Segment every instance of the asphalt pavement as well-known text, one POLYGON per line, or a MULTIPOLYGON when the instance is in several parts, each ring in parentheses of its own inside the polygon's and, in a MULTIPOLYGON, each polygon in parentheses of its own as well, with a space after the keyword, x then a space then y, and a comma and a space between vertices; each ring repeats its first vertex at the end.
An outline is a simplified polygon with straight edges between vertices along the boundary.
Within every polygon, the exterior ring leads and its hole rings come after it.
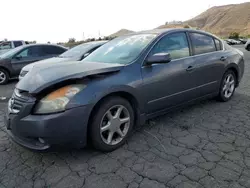
POLYGON ((0 103, 3 102, 7 101, 11 96, 15 87, 15 86, 18 81, 17 79, 13 79, 15 80, 11 80, 8 84, 4 85, 0 85, 0 103))
MULTIPOLYGON (((106 153, 101 153, 89 148, 78 150, 69 149, 62 151, 55 151, 39 153, 28 150, 12 142, 4 131, 3 116, 6 106, 6 101, 0 101, 0 187, 17 187, 30 188, 51 187, 66 188, 70 187, 97 188, 186 188, 250 188, 250 52, 245 51, 241 45, 236 47, 244 52, 246 64, 244 77, 232 100, 226 103, 221 103, 214 100, 207 100, 185 108, 151 120, 131 136, 124 146, 114 152, 106 153)), ((0 86, 0 96, 8 98, 10 97, 16 82, 13 82, 5 86, 0 86)))

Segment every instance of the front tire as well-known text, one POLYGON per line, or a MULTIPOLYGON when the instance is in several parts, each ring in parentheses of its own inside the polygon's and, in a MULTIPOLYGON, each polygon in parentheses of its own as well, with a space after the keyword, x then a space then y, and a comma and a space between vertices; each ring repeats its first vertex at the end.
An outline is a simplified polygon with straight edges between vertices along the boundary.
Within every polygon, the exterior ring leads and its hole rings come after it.
POLYGON ((7 71, 3 69, 0 69, 0 85, 4 85, 4 84, 8 83, 9 79, 9 75, 7 71))
POLYGON ((97 149, 102 151, 109 152, 114 150, 118 148, 125 143, 133 128, 134 122, 134 111, 129 102, 123 98, 119 97, 109 97, 101 103, 93 114, 92 118, 90 125, 90 131, 91 139, 93 146, 97 149))
POLYGON ((228 70, 224 75, 222 80, 221 83, 220 88, 220 92, 218 96, 218 100, 224 102, 226 102, 230 100, 233 96, 235 91, 236 85, 236 78, 235 74, 232 70, 228 70))

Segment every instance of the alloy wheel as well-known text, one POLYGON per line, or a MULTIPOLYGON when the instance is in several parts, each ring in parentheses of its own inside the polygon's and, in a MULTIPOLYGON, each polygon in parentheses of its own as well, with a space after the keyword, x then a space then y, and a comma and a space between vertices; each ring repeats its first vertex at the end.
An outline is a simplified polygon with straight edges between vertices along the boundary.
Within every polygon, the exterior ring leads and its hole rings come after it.
POLYGON ((104 142, 109 145, 115 145, 121 142, 127 134, 129 130, 130 124, 130 115, 128 110, 125 106, 121 105, 117 105, 112 107, 104 114, 104 115, 101 121, 100 127, 100 131, 101 137, 103 141, 104 142))
POLYGON ((0 71, 0 84, 5 82, 6 80, 6 74, 2 71, 0 71))
POLYGON ((225 78, 224 80, 224 84, 222 90, 223 94, 225 98, 229 98, 233 95, 235 88, 235 80, 233 75, 232 74, 228 74, 225 78))

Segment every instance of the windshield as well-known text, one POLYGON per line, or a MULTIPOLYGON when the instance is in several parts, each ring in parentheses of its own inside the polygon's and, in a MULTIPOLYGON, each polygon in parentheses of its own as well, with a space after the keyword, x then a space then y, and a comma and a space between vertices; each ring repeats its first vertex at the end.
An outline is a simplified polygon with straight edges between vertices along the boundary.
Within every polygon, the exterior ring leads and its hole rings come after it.
POLYGON ((98 44, 100 45, 103 43, 99 43, 93 42, 95 43, 87 43, 76 46, 72 48, 60 55, 59 56, 59 57, 66 58, 70 58, 75 57, 73 58, 78 58, 80 57, 93 48, 98 46, 98 44))
POLYGON ((136 59, 143 50, 156 36, 155 34, 139 34, 137 35, 123 36, 112 40, 99 48, 83 60, 84 61, 100 62, 105 63, 107 63, 129 64, 129 63, 136 59))
POLYGON ((0 58, 7 58, 11 57, 16 54, 19 50, 23 49, 23 46, 19 46, 19 47, 12 49, 0 55, 0 58))

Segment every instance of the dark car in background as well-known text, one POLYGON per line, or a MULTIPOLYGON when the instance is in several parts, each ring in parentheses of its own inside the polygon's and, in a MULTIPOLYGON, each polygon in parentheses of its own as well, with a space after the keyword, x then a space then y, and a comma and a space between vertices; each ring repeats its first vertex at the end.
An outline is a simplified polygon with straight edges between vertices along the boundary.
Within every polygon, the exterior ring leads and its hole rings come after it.
POLYGON ((81 44, 70 49, 57 57, 51 58, 33 63, 25 66, 21 71, 19 76, 19 80, 21 80, 34 66, 44 63, 42 64, 51 63, 58 63, 68 61, 79 61, 85 58, 86 57, 95 50, 107 42, 108 41, 92 41, 94 42, 89 42, 81 44))
POLYGON ((246 44, 246 43, 248 39, 244 38, 240 38, 238 39, 241 43, 242 44, 246 44))
POLYGON ((18 76, 22 68, 28 64, 45 59, 60 55, 61 54, 68 50, 64 47, 58 45, 46 44, 30 44, 28 45, 23 45, 13 49, 1 55, 0 56, 0 84, 6 84, 9 80, 11 78, 19 77, 18 76))
POLYGON ((215 96, 219 100, 225 102, 231 99, 242 78, 244 71, 244 60, 242 52, 229 46, 213 35, 202 31, 187 29, 167 29, 165 30, 154 30, 135 33, 115 38, 102 46, 92 53, 82 61, 77 61, 47 64, 36 66, 17 84, 13 95, 8 104, 8 110, 5 120, 7 132, 14 141, 28 148, 39 150, 45 150, 53 145, 70 143, 79 146, 85 146, 88 139, 96 149, 104 151, 111 151, 121 146, 126 140, 135 126, 142 124, 148 119, 165 113, 173 109, 193 102, 215 96))
POLYGON ((250 51, 250 40, 249 38, 245 45, 245 49, 249 51, 250 51))

